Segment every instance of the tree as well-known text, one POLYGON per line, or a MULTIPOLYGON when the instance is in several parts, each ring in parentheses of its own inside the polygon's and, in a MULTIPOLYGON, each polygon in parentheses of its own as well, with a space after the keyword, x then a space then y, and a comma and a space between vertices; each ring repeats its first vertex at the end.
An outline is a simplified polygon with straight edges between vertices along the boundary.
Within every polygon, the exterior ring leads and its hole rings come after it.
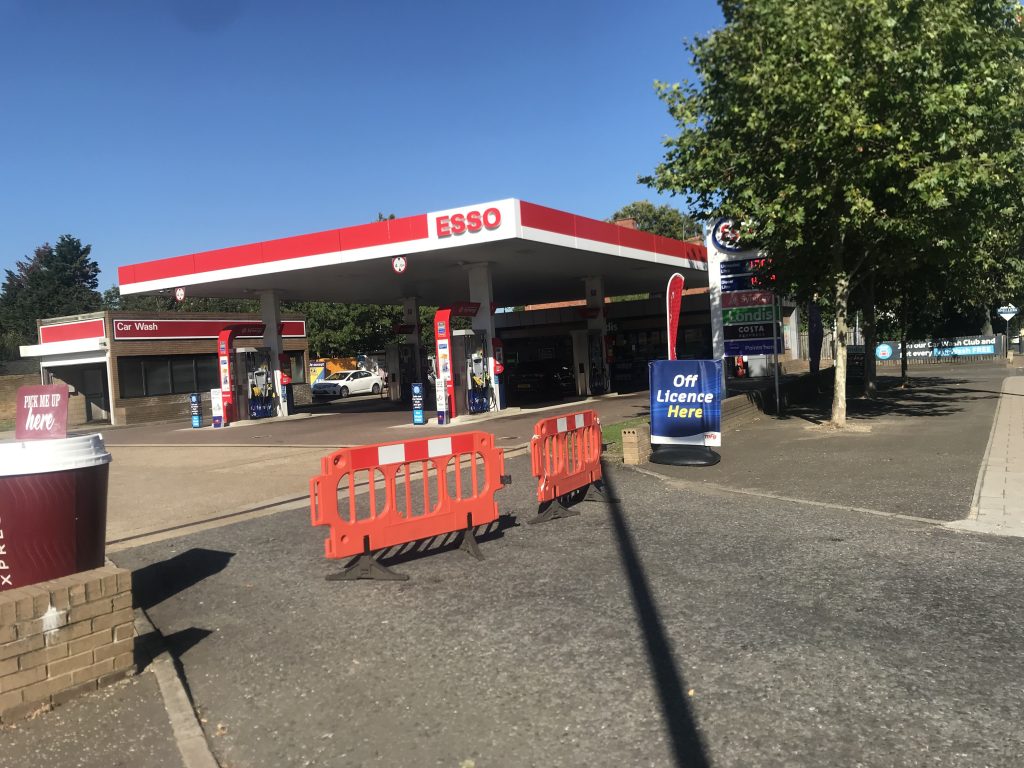
POLYGON ((393 330, 394 325, 401 322, 401 307, 395 306, 352 304, 340 304, 324 302, 282 302, 282 309, 299 312, 305 315, 307 322, 307 337, 311 357, 349 356, 382 350, 385 346, 397 340, 398 336, 393 330))
POLYGON ((636 201, 625 206, 612 214, 609 221, 631 219, 635 221, 637 229, 650 233, 682 240, 702 236, 701 226, 691 218, 672 206, 666 205, 656 206, 648 201, 636 201))
POLYGON ((135 295, 121 296, 118 286, 113 286, 102 293, 102 308, 108 310, 142 312, 195 312, 218 313, 251 313, 260 311, 260 302, 256 299, 241 299, 194 297, 187 297, 182 301, 177 301, 169 292, 156 295, 135 295))
POLYGON ((36 321, 44 318, 70 315, 95 311, 101 307, 101 296, 97 290, 99 266, 90 256, 92 245, 83 245, 79 239, 68 235, 61 235, 54 247, 47 243, 35 249, 33 257, 16 262, 14 270, 5 270, 5 279, 0 291, 0 332, 7 347, 37 342, 36 321))
POLYGON ((667 140, 665 161, 645 181, 660 190, 686 195, 692 208, 705 217, 731 216, 742 220, 748 241, 771 254, 779 288, 801 299, 817 297, 834 316, 837 330, 836 378, 832 412, 833 425, 845 425, 846 345, 851 294, 868 275, 878 284, 909 281, 926 272, 944 277, 943 293, 955 279, 1020 284, 1024 169, 1021 114, 1024 107, 1024 39, 1017 0, 817 0, 811 4, 781 0, 720 0, 726 26, 689 44, 700 84, 658 84, 659 93, 680 127, 679 135, 667 140))

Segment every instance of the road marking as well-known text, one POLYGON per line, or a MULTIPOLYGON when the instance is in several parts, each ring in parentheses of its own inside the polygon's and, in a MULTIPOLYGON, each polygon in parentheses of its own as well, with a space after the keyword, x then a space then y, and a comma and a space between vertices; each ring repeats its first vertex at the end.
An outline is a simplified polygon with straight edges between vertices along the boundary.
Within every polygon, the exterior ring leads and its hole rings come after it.
POLYGON ((940 527, 945 526, 948 521, 936 520, 929 518, 913 516, 873 509, 784 496, 768 492, 733 488, 712 483, 683 480, 633 466, 629 468, 644 474, 662 479, 666 484, 696 490, 710 490, 781 501, 843 511, 850 511, 903 520, 909 522, 922 523, 940 527))

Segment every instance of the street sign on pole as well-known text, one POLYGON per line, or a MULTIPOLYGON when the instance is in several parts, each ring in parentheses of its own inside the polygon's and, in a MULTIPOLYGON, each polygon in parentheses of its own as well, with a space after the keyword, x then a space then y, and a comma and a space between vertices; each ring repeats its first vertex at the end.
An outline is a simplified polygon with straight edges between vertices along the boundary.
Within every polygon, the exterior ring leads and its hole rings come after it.
POLYGON ((1009 344, 1009 322, 1020 311, 1012 303, 998 308, 997 313, 1006 321, 1006 331, 1004 345, 1008 358, 1009 344))

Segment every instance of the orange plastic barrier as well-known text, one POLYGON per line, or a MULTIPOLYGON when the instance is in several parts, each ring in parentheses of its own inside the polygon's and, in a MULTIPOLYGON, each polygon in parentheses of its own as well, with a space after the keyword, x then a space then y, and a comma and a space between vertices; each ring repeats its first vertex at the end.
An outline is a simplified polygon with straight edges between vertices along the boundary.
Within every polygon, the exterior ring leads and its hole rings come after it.
POLYGON ((533 475, 538 478, 537 498, 539 503, 538 516, 528 521, 532 523, 578 514, 562 505, 558 499, 591 486, 603 492, 601 460, 602 442, 600 419, 594 411, 589 410, 540 420, 535 426, 531 444, 531 462, 533 475))
POLYGON ((321 459, 321 474, 310 481, 311 524, 331 528, 325 542, 325 556, 332 559, 357 556, 342 573, 327 577, 332 580, 363 578, 404 579, 373 559, 372 553, 395 546, 461 531, 463 548, 481 559, 472 528, 495 522, 500 514, 493 495, 509 481, 504 474, 504 451, 494 446, 494 435, 481 432, 469 432, 402 442, 340 449, 321 459), (366 484, 366 493, 357 494, 357 485, 366 484))

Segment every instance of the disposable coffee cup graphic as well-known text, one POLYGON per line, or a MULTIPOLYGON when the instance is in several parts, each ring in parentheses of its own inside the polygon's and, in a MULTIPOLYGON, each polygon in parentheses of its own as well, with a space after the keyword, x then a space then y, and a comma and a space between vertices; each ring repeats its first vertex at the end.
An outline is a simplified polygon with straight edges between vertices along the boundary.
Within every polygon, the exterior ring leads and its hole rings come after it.
POLYGON ((104 566, 109 463, 111 459, 99 434, 58 439, 21 441, 0 444, 0 592, 104 566))

